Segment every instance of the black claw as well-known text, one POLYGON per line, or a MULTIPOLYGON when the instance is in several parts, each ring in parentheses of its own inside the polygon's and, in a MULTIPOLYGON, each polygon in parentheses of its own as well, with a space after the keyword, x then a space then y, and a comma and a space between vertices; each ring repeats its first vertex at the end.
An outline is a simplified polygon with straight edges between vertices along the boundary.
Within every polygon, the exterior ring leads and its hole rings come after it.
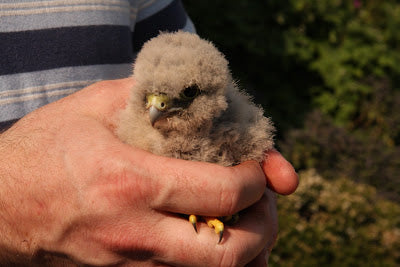
POLYGON ((193 226, 196 233, 197 233, 197 228, 196 223, 192 223, 193 226))
POLYGON ((222 230, 219 234, 219 238, 218 245, 221 241, 223 236, 223 232, 222 230))

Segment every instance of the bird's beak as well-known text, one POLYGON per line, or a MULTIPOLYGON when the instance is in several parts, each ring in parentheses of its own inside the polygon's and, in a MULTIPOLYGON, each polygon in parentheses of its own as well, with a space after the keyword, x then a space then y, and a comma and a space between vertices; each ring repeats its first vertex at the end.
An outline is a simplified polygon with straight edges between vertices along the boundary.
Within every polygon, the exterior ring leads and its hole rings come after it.
POLYGON ((149 109, 149 118, 152 125, 153 127, 155 123, 155 122, 160 119, 164 117, 170 107, 170 102, 171 102, 168 96, 164 94, 151 94, 147 96, 147 101, 146 108, 149 109))

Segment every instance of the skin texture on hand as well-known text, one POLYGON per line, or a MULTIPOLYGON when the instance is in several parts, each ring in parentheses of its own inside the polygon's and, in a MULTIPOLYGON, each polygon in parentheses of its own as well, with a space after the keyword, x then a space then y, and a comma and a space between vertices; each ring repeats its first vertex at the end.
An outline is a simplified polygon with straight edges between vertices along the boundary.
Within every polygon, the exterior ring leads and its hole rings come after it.
POLYGON ((273 244, 277 234, 277 220, 275 199, 272 192, 264 189, 267 182, 279 193, 288 194, 296 189, 297 177, 293 169, 278 152, 270 152, 268 159, 261 165, 251 161, 229 168, 207 163, 186 161, 157 156, 122 143, 114 134, 119 112, 125 105, 130 89, 134 84, 131 78, 97 83, 61 100, 43 107, 26 116, 0 136, 0 158, 5 159, 0 162, 0 262, 31 266, 77 265, 160 266, 168 265, 189 266, 242 266, 248 264, 259 267, 265 264, 264 255, 273 244), (239 222, 227 230, 222 243, 218 244, 214 233, 203 223, 198 224, 198 235, 194 232, 191 225, 176 213, 216 216, 233 214, 246 208, 239 222), (287 183, 276 182, 282 179, 287 183))

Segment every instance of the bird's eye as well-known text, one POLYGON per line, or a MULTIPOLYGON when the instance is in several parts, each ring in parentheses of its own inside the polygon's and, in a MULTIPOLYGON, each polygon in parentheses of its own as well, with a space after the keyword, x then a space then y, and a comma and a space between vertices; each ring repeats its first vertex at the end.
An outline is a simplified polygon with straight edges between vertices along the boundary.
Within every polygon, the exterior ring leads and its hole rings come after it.
POLYGON ((187 87, 181 92, 180 97, 185 100, 190 100, 194 98, 200 93, 200 89, 195 85, 187 87))

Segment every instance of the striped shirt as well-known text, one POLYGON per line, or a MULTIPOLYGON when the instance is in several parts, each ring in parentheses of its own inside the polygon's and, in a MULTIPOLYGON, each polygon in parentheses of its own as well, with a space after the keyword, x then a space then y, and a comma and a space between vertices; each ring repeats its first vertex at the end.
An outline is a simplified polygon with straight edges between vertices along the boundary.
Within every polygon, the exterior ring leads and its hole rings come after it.
POLYGON ((194 31, 194 27, 187 15, 180 0, 49 0, 45 1, 23 0, 14 1, 0 0, 0 130, 15 120, 40 107, 77 91, 88 85, 100 80, 124 78, 131 74, 132 66, 135 56, 145 41, 155 36, 161 31, 174 31, 181 29, 188 31, 194 31))

